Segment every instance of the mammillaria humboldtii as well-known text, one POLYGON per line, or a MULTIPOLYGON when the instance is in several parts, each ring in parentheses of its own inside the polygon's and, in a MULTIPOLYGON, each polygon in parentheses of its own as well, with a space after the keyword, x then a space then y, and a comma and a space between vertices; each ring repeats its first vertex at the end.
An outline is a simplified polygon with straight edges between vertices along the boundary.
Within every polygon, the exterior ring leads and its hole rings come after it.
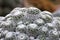
POLYGON ((60 40, 60 17, 55 17, 52 15, 53 14, 47 11, 42 11, 37 8, 33 7, 25 8, 20 8, 18 7, 14 9, 9 13, 11 14, 8 14, 4 17, 0 17, 1 18, 2 18, 0 21, 0 40, 60 40))

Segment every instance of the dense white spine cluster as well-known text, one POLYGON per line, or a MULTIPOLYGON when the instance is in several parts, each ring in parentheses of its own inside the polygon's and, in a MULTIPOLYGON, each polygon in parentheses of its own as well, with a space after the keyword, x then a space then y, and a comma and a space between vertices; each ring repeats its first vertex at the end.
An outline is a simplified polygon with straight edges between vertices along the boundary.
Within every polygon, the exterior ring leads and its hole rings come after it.
POLYGON ((60 40, 60 17, 55 17, 52 15, 53 14, 47 11, 42 11, 37 8, 33 7, 25 8, 20 8, 18 7, 16 8, 9 13, 11 14, 8 14, 4 17, 0 17, 0 40, 60 40))

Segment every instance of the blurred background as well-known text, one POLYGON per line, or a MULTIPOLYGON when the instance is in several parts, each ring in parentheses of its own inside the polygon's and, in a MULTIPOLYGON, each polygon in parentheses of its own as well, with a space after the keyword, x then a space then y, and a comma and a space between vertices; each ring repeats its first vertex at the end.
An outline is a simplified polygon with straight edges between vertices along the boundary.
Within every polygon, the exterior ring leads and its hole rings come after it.
POLYGON ((4 16, 11 12, 15 7, 28 7, 33 6, 38 8, 43 11, 43 10, 47 10, 51 12, 54 12, 56 9, 60 7, 60 0, 0 0, 0 16, 4 16))

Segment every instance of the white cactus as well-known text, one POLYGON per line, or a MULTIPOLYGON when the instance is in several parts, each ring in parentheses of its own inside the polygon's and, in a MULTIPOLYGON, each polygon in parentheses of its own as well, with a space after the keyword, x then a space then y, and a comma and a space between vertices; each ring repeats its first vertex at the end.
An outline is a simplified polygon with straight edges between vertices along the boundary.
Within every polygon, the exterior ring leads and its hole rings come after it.
POLYGON ((42 11, 37 8, 33 7, 25 8, 27 7, 22 8, 18 7, 14 9, 9 13, 11 14, 8 14, 4 17, 0 17, 0 40, 60 40, 60 17, 54 17, 53 14, 47 11, 42 11))

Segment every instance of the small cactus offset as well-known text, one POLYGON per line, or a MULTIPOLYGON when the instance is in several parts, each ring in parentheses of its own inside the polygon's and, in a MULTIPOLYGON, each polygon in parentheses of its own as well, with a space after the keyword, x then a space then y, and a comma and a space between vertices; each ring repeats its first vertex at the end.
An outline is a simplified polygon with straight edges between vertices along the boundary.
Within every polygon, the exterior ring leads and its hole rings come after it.
POLYGON ((37 8, 33 7, 25 8, 20 8, 18 7, 14 9, 8 14, 4 17, 1 17, 0 15, 0 40, 60 40, 60 17, 54 17, 53 14, 47 11, 42 11, 37 8))

